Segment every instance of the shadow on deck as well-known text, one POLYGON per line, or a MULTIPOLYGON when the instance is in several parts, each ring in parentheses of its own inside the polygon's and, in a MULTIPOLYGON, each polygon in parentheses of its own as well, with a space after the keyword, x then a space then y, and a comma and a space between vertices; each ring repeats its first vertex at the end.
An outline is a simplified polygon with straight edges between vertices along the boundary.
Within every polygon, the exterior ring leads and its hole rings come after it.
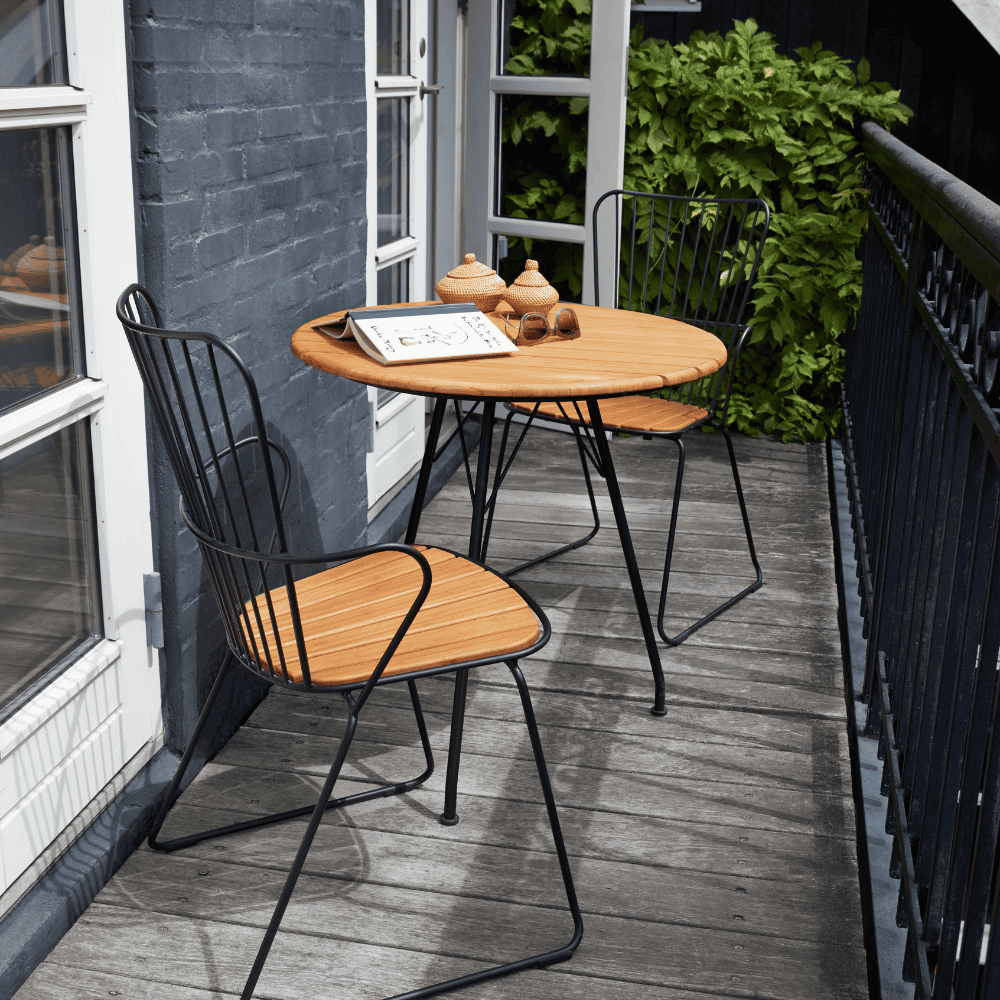
MULTIPOLYGON (((820 1000, 867 997, 826 463, 823 448, 736 439, 765 586, 677 649, 662 648, 669 715, 651 716, 652 683, 612 517, 591 544, 518 576, 549 614, 555 634, 542 652, 525 662, 585 919, 585 939, 570 963, 463 991, 457 996, 598 1000, 701 1000, 733 996, 820 1000)), ((257 991, 272 998, 383 997, 563 943, 572 933, 516 692, 502 665, 472 672, 456 827, 439 825, 450 716, 451 678, 420 683, 438 769, 425 787, 405 797, 368 803, 326 817, 257 991)), ((200 1000, 240 991, 302 832, 297 821, 160 856, 144 847, 133 855, 19 993, 18 999, 200 1000)), ((344 722, 340 703, 274 692, 182 797, 163 832, 170 836, 309 802, 328 767, 344 722)), ((752 578, 722 438, 703 434, 690 443, 668 627, 676 631, 752 578)), ((532 432, 504 488, 490 552, 490 563, 505 569, 579 535, 590 516, 573 440, 562 433, 532 432)), ((675 456, 672 446, 633 438, 612 443, 650 605, 658 598, 675 456)), ((345 776, 353 791, 369 780, 410 777, 423 767, 404 685, 377 691, 362 717, 345 776)), ((425 510, 419 540, 464 550, 470 505, 463 468, 425 510)))

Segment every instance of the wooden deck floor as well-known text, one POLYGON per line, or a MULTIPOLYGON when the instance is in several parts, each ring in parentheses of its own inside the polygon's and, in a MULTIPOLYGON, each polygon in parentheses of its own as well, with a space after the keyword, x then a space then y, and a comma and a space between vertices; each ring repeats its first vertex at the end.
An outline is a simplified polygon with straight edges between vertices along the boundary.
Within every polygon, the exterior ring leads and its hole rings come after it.
MULTIPOLYGON (((522 575, 554 623, 554 638, 540 654, 525 662, 585 918, 585 939, 571 962, 464 991, 462 997, 554 1000, 704 1000, 731 996, 813 1000, 867 997, 825 461, 822 448, 737 440, 766 586, 676 650, 663 648, 669 715, 651 716, 652 684, 612 519, 591 545, 522 575)), ((571 933, 519 706, 505 667, 473 672, 462 767, 457 827, 439 825, 452 681, 420 684, 439 769, 425 787, 408 796, 365 804, 327 818, 320 830, 257 992, 273 998, 382 997, 556 945, 571 933)), ((240 991, 302 829, 297 821, 164 856, 138 850, 18 994, 19 1000, 203 1000, 240 991)), ((166 833, 175 834, 309 801, 332 758, 344 712, 330 701, 274 693, 175 806, 166 833)), ((749 572, 722 439, 700 435, 690 444, 672 622, 678 628, 717 598, 742 586, 749 572)), ((539 551, 542 539, 572 538, 589 515, 572 438, 534 431, 505 488, 490 559, 502 568, 539 551)), ((656 599, 675 456, 673 445, 630 438, 612 443, 651 604, 656 599)), ((418 773, 421 765, 404 687, 378 691, 362 720, 346 774, 352 790, 380 775, 396 778, 418 773)), ((465 549, 469 507, 462 469, 425 511, 421 540, 465 549)))

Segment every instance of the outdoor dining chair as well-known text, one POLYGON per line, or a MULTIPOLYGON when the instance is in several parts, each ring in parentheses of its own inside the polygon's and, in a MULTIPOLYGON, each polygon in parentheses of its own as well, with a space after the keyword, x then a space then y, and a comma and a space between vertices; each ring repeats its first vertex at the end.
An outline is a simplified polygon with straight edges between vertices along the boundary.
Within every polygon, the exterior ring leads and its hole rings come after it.
POLYGON ((518 689, 574 927, 569 943, 560 948, 402 994, 407 998, 426 997, 528 968, 539 968, 569 959, 582 938, 582 921, 529 694, 518 660, 542 648, 551 636, 546 616, 526 593, 486 567, 445 549, 391 543, 322 554, 297 554, 290 547, 283 508, 289 481, 289 457, 268 434, 255 381, 235 350, 214 334, 164 330, 155 302, 141 286, 131 284, 118 299, 117 312, 144 383, 150 407, 180 488, 180 517, 198 542, 219 609, 230 653, 216 679, 151 832, 149 845, 166 853, 208 839, 309 814, 310 818, 241 996, 247 1000, 252 995, 325 810, 413 790, 431 775, 433 758, 415 681, 420 678, 504 661, 518 689), (343 697, 347 710, 346 728, 316 804, 166 841, 157 838, 225 678, 235 665, 278 687, 302 693, 343 697), (376 686, 407 683, 426 764, 420 776, 335 799, 331 797, 365 705, 376 686), (248 428, 239 438, 235 427, 248 428))
MULTIPOLYGON (((675 441, 679 453, 657 620, 658 632, 668 645, 675 646, 763 585, 732 441, 726 425, 733 378, 741 352, 752 330, 742 322, 770 223, 769 207, 761 200, 670 196, 617 189, 605 193, 596 203, 592 216, 596 306, 600 304, 601 280, 609 278, 619 294, 615 307, 669 317, 711 332, 727 344, 727 364, 713 375, 661 391, 658 395, 639 395, 608 399, 600 404, 606 430, 675 441), (755 578, 748 586, 675 636, 666 634, 664 619, 685 464, 684 434, 707 425, 721 431, 725 439, 755 578)), ((538 420, 569 425, 576 438, 593 516, 593 528, 587 535, 509 570, 508 576, 586 544, 597 534, 601 524, 587 462, 600 472, 590 437, 590 420, 586 404, 541 403, 513 403, 509 404, 501 447, 501 463, 512 419, 519 414, 538 420)), ((487 539, 492 526, 493 508, 487 526, 487 539)))

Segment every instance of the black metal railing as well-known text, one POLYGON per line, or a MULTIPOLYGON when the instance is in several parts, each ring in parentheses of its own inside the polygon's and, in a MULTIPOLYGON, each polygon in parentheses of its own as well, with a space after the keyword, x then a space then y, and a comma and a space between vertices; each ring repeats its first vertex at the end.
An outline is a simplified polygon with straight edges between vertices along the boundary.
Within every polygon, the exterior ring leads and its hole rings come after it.
POLYGON ((1000 377, 1000 207, 870 123, 863 127, 870 223, 862 244, 864 288, 858 324, 848 337, 844 386, 844 442, 867 652, 864 700, 868 702, 867 735, 880 739, 879 756, 884 759, 882 790, 888 797, 886 832, 894 837, 891 874, 901 879, 897 923, 908 928, 903 978, 915 984, 917 998, 941 1000, 1000 997, 1000 948, 996 940, 1000 890, 1000 561, 997 557, 1000 523, 1000 377))

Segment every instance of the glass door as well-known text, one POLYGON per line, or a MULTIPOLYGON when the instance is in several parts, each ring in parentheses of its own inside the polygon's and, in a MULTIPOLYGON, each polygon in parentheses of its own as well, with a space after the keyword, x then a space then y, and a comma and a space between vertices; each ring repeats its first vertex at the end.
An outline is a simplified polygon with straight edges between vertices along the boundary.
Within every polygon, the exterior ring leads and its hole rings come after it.
MULTIPOLYGON (((594 1, 590 15, 591 43, 589 64, 569 65, 536 45, 521 45, 534 54, 512 59, 512 32, 520 9, 518 0, 483 0, 469 5, 469 33, 466 174, 467 195, 465 245, 499 271, 508 282, 518 276, 502 263, 510 239, 553 269, 570 260, 582 284, 582 302, 594 303, 591 214, 602 193, 621 186, 623 173, 630 4, 603 0, 594 1), (512 181, 525 167, 514 144, 502 144, 505 116, 532 116, 544 121, 554 102, 568 107, 587 129, 583 217, 563 222, 559 210, 548 214, 516 207, 516 200, 506 196, 512 181)), ((603 305, 614 304, 614 274, 599 296, 603 305)), ((601 237, 603 245, 615 245, 618 235, 611 232, 601 237)), ((553 149, 553 154, 572 160, 572 149, 553 149)))
MULTIPOLYGON (((427 282, 427 113, 428 19, 427 0, 366 0, 366 40, 369 87, 368 98, 368 222, 368 304, 387 304, 423 299, 427 282)), ((424 404, 422 398, 370 387, 367 475, 370 508, 377 504, 419 464, 423 452, 424 404)))
POLYGON ((130 147, 122 122, 128 120, 123 5, 79 0, 0 0, 0 382, 0 915, 7 911, 115 793, 114 779, 138 770, 159 746, 159 661, 145 638, 143 574, 152 570, 142 391, 114 315, 115 298, 136 272, 130 147))

